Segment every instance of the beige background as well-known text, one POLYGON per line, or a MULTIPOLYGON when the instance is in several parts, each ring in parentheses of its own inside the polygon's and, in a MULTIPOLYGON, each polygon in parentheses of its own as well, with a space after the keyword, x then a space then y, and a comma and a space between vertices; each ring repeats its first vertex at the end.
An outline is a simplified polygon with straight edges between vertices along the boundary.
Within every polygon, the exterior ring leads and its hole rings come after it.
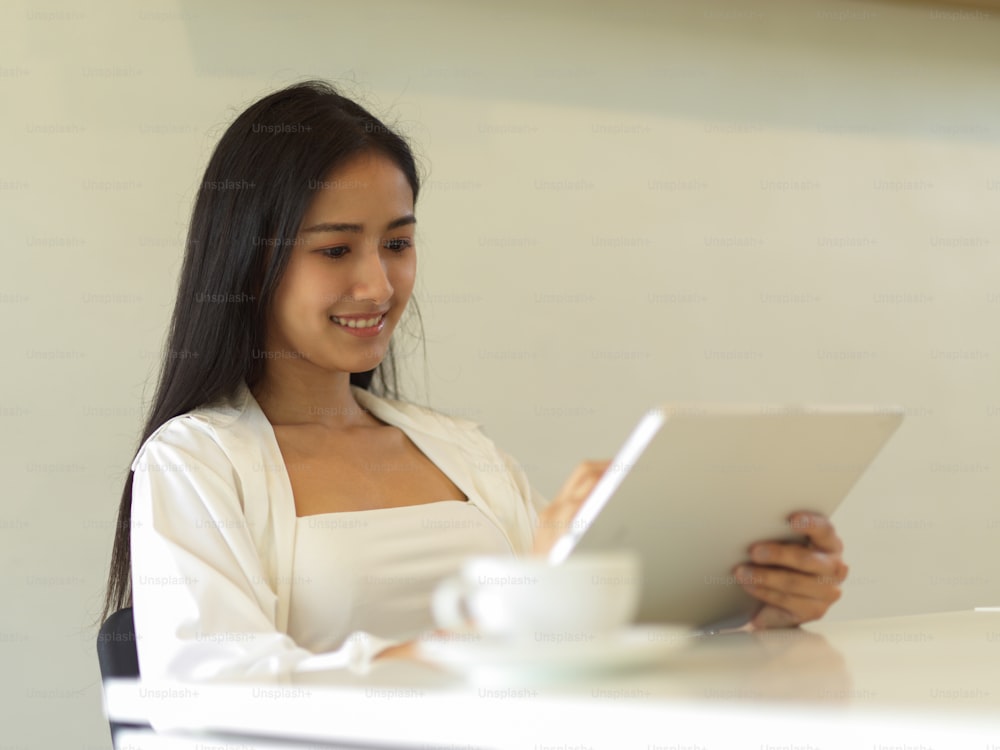
POLYGON ((995 7, 838 1, 624 2, 405 3, 101 2, 13 2, 0 8, 0 193, 5 271, 0 278, 2 466, 7 488, 0 516, 1 654, 5 675, 0 701, 18 717, 5 727, 4 748, 106 747, 92 642, 117 503, 153 380, 173 298, 190 204, 210 150, 230 120, 252 100, 289 82, 318 75, 339 83, 412 136, 429 180, 419 206, 421 267, 417 293, 425 319, 427 365, 417 349, 407 361, 413 398, 479 420, 501 445, 522 459, 537 487, 550 496, 579 459, 610 455, 642 411, 656 400, 897 402, 908 410, 905 426, 836 517, 853 571, 836 619, 1000 605, 997 443, 1000 433, 996 320, 1000 307, 997 215, 1000 208, 1000 12, 995 7))

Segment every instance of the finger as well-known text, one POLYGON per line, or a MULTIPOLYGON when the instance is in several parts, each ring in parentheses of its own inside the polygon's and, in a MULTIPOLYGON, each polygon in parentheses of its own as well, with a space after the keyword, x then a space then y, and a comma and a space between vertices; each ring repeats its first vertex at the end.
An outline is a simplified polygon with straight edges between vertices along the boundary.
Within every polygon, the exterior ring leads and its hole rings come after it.
POLYGON ((800 532, 806 536, 814 547, 826 552, 838 553, 843 551, 843 543, 828 518, 821 514, 808 512, 796 512, 789 517, 789 522, 793 529, 800 532))
POLYGON ((836 578, 838 573, 844 566, 839 554, 824 552, 806 547, 798 543, 767 542, 754 544, 750 550, 750 560, 755 563, 770 566, 778 566, 826 578, 836 578))
POLYGON ((585 498, 596 483, 607 469, 611 462, 609 459, 600 461, 590 460, 582 462, 574 469, 557 494, 557 498, 580 499, 585 498))
POLYGON ((797 626, 799 623, 793 614, 775 606, 765 605, 752 617, 749 624, 752 630, 761 629, 785 628, 797 626))
POLYGON ((836 571, 833 578, 839 583, 842 583, 848 578, 850 567, 841 560, 840 560, 836 571))
POLYGON ((754 625, 758 626, 762 622, 772 621, 772 627, 782 627, 798 624, 822 618, 833 602, 827 602, 761 587, 747 588, 750 594, 767 605, 754 617, 754 625), (764 612, 774 608, 781 610, 784 615, 774 612, 764 612))
POLYGON ((761 566, 741 565, 734 572, 735 579, 752 593, 761 590, 775 591, 792 596, 813 599, 831 604, 839 599, 841 595, 839 584, 832 579, 826 579, 781 568, 770 568, 761 566))
POLYGON ((610 461, 585 461, 576 467, 550 505, 540 513, 536 526, 535 550, 541 553, 547 552, 558 536, 570 529, 577 512, 597 482, 611 463, 610 461))

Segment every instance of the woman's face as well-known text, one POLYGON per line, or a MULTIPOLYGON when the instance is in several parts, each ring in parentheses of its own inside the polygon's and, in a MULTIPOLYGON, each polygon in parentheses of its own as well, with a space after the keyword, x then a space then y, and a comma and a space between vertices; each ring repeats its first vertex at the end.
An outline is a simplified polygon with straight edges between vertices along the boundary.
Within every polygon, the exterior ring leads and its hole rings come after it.
POLYGON ((411 296, 416 272, 414 237, 415 224, 413 194, 407 178, 391 159, 376 153, 363 153, 329 174, 316 192, 303 218, 282 279, 276 291, 268 317, 266 345, 271 357, 286 357, 298 366, 351 373, 372 370, 385 358, 391 336, 411 296))

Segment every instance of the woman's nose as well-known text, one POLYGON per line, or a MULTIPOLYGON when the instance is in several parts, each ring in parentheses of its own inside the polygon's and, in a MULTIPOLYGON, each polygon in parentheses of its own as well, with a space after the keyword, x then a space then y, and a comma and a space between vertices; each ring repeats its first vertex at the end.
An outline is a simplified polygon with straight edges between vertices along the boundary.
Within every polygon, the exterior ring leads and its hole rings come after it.
POLYGON ((383 304, 391 298, 394 290, 388 278, 385 264, 378 247, 367 249, 358 265, 352 296, 355 299, 370 299, 379 304, 383 304))

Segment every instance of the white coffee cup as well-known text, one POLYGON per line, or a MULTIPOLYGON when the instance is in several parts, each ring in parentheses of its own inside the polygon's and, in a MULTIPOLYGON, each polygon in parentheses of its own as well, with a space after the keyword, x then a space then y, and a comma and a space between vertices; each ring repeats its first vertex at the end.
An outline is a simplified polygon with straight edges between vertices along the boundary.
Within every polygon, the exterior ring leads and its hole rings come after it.
POLYGON ((471 557, 464 562, 458 576, 444 580, 434 592, 432 603, 435 620, 440 627, 451 630, 463 630, 470 627, 487 635, 553 641, 578 641, 607 634, 631 623, 636 614, 641 586, 639 559, 629 552, 574 555, 556 566, 541 558, 521 558, 494 556, 471 557))

